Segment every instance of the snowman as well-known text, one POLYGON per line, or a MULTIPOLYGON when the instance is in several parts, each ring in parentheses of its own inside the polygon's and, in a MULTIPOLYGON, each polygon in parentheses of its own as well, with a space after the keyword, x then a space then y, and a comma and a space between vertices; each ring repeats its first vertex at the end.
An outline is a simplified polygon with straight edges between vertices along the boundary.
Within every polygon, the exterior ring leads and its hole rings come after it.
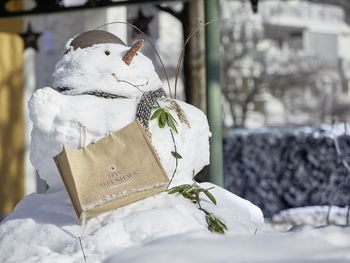
MULTIPOLYGON (((96 142, 110 132, 117 131, 138 118, 146 128, 166 173, 170 177, 176 172, 170 187, 192 182, 193 171, 197 174, 209 161, 209 140, 210 134, 206 116, 198 109, 183 102, 166 98, 158 76, 150 60, 139 51, 143 41, 138 41, 131 47, 127 47, 119 38, 105 31, 91 31, 82 34, 68 41, 62 59, 57 63, 53 78, 53 86, 40 89, 35 92, 29 102, 30 116, 33 123, 31 151, 31 160, 41 178, 49 185, 45 194, 34 193, 23 198, 14 211, 0 225, 0 262, 83 262, 81 249, 84 245, 89 262, 104 262, 111 253, 122 253, 124 247, 137 248, 141 245, 160 240, 160 245, 165 237, 183 237, 186 241, 189 236, 208 238, 218 238, 210 235, 206 218, 203 209, 214 214, 227 225, 228 236, 241 235, 254 235, 262 226, 264 221, 262 213, 258 207, 218 186, 208 183, 199 184, 204 188, 212 188, 211 192, 217 200, 216 206, 204 195, 200 195, 202 211, 190 201, 177 194, 161 193, 97 216, 87 221, 82 229, 53 160, 65 144, 73 148, 81 148, 81 126, 86 128, 86 144, 96 142), (152 106, 167 107, 177 123, 177 132, 172 133, 168 126, 160 128, 157 119, 149 118, 155 114, 152 106), (182 157, 176 167, 176 160, 171 153, 174 149, 174 143, 182 157), (81 235, 84 228, 83 245, 79 246, 77 237, 81 235)), ((212 249, 201 253, 212 253, 212 249)))
POLYGON ((116 131, 131 123, 137 117, 149 133, 152 143, 169 178, 173 175, 172 186, 191 182, 193 175, 198 173, 203 167, 209 163, 209 141, 210 133, 206 116, 198 109, 181 101, 174 100, 167 98, 159 78, 151 61, 139 51, 144 41, 139 40, 131 47, 126 46, 118 37, 108 32, 100 30, 86 32, 68 41, 63 57, 56 65, 53 75, 53 86, 37 90, 33 95, 29 103, 30 115, 33 122, 31 153, 31 160, 40 177, 46 181, 49 192, 58 191, 64 187, 52 158, 61 151, 64 144, 74 148, 79 148, 81 140, 81 127, 85 127, 87 144, 95 142, 110 133, 116 131), (152 107, 156 106, 168 108, 176 124, 177 133, 173 133, 170 129, 160 128, 157 119, 151 121, 152 107), (182 158, 176 161, 172 154, 175 146, 182 158))

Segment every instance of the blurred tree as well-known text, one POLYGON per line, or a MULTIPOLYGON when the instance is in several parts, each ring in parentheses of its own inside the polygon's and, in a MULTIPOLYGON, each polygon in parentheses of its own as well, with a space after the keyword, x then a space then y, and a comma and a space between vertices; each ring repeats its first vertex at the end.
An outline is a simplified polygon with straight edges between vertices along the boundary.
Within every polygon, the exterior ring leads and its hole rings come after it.
POLYGON ((319 75, 320 67, 318 61, 299 50, 281 47, 279 43, 266 37, 264 33, 263 24, 259 17, 253 16, 250 7, 247 3, 242 3, 236 2, 233 7, 230 7, 229 1, 222 1, 223 16, 232 18, 229 22, 221 24, 222 84, 222 90, 224 97, 228 104, 234 127, 243 127, 245 126, 249 109, 256 109, 262 106, 258 102, 263 94, 269 94, 279 99, 284 106, 286 113, 286 120, 288 123, 288 111, 292 111, 298 108, 301 110, 310 111, 317 106, 318 112, 321 114, 324 101, 317 105, 310 105, 310 102, 301 100, 308 91, 311 96, 318 96, 321 92, 323 97, 329 94, 318 85, 317 75, 319 75))
POLYGON ((340 6, 340 7, 344 8, 344 10, 346 14, 346 18, 347 22, 350 22, 350 1, 348 0, 308 0, 308 1, 320 4, 320 3, 325 4, 340 6))

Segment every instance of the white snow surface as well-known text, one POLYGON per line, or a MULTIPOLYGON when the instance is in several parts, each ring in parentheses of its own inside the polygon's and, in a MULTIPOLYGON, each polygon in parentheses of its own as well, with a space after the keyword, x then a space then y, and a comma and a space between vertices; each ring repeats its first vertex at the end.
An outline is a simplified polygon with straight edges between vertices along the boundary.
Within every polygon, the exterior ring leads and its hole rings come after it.
MULTIPOLYGON (((88 220, 82 242, 87 258, 87 262, 119 262, 126 263, 140 262, 144 263, 151 262, 198 262, 277 263, 316 262, 331 263, 350 262, 350 228, 343 228, 332 226, 319 229, 303 226, 293 232, 279 233, 268 228, 263 222, 262 214, 257 207, 219 187, 212 190, 218 201, 218 206, 213 205, 207 200, 203 202, 205 208, 216 213, 229 227, 229 232, 225 235, 212 234, 207 230, 204 215, 189 201, 180 196, 164 193, 148 198, 88 220)), ((65 191, 44 194, 32 194, 24 198, 17 206, 14 212, 0 224, 0 262, 84 262, 77 237, 81 234, 81 228, 65 191)), ((211 187, 213 184, 205 183, 202 187, 211 187)))
POLYGON ((151 60, 145 56, 139 51, 129 65, 125 64, 122 59, 125 54, 130 47, 118 44, 113 44, 109 43, 103 44, 97 44, 86 48, 73 50, 70 44, 73 39, 67 42, 65 49, 67 53, 63 56, 61 60, 57 62, 53 76, 53 88, 61 87, 60 88, 66 87, 71 89, 64 94, 75 95, 90 91, 106 92, 130 98, 135 98, 141 95, 145 92, 161 88, 161 82, 155 70, 151 60), (108 51, 109 55, 104 54, 108 51))
POLYGON ((160 262, 193 263, 191 262, 211 263, 215 262, 226 263, 304 263, 309 262, 316 263, 343 263, 350 261, 350 229, 343 229, 335 227, 324 228, 319 230, 310 228, 305 228, 301 231, 296 233, 281 233, 273 232, 244 237, 240 236, 213 236, 202 233, 193 233, 186 235, 179 235, 156 240, 140 247, 127 249, 121 252, 115 253, 105 260, 106 263, 119 262, 147 263, 160 262))
POLYGON ((307 206, 305 207, 301 207, 284 210, 275 215, 271 218, 271 222, 274 228, 282 230, 289 230, 289 229, 304 225, 310 225, 316 227, 323 227, 328 224, 332 224, 342 226, 347 226, 347 217, 349 216, 350 221, 350 215, 348 215, 348 208, 344 207, 332 206, 329 210, 329 206, 307 206), (327 222, 327 215, 328 219, 329 222, 327 222))
MULTIPOLYGON (((112 254, 121 253, 123 260, 110 258, 107 262, 135 262, 135 257, 132 261, 127 260, 129 252, 126 248, 134 249, 140 253, 145 253, 138 247, 147 244, 145 248, 154 243, 161 244, 163 238, 171 237, 170 242, 178 239, 178 249, 184 249, 182 241, 190 237, 203 236, 206 243, 221 239, 208 231, 204 215, 193 203, 179 195, 168 194, 164 192, 151 197, 100 215, 87 221, 82 241, 89 262, 103 262, 112 254)), ((84 262, 77 237, 81 235, 82 228, 76 217, 68 196, 65 191, 50 193, 28 195, 18 204, 14 212, 0 224, 0 262, 84 262)), ((205 196, 201 196, 203 208, 214 213, 227 224, 229 230, 227 239, 233 241, 236 236, 253 236, 256 230, 263 226, 263 216, 260 209, 249 202, 217 186, 203 182, 202 187, 206 188, 214 186, 212 192, 216 198, 218 205, 212 204, 205 196)), ((172 257, 165 257, 173 262, 178 262, 174 253, 168 255, 166 250, 161 252, 172 257)), ((140 257, 136 261, 140 262, 147 259, 140 257)), ((210 252, 201 251, 205 254, 210 252)))
MULTIPOLYGON (((119 130, 134 120, 138 99, 106 99, 88 95, 67 96, 60 93, 48 87, 36 91, 29 102, 30 116, 33 123, 32 138, 30 157, 33 165, 38 171, 41 178, 45 180, 49 186, 49 191, 63 190, 64 186, 52 157, 61 151, 64 144, 74 148, 80 148, 81 126, 85 127, 87 131, 87 144, 97 141, 111 132, 119 130)), ((178 134, 174 134, 177 150, 183 157, 179 162, 177 172, 172 185, 192 182, 192 169, 197 173, 209 162, 209 142, 210 132, 205 114, 198 109, 181 101, 176 101, 185 113, 191 126, 190 128, 179 120, 176 113, 171 113, 178 123, 178 134)), ((175 160, 171 153, 174 149, 169 128, 160 129, 155 119, 149 125, 152 136, 152 142, 169 177, 171 176, 175 168, 175 160)), ((160 101, 160 105, 164 106, 168 103, 160 101)))

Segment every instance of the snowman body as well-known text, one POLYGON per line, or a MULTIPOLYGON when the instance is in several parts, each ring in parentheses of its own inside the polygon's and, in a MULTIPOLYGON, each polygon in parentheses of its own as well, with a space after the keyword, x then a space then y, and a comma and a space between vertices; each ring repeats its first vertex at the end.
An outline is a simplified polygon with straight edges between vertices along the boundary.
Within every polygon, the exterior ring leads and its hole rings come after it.
MULTIPOLYGON (((51 192, 63 189, 63 183, 52 158, 62 151, 63 144, 75 148, 81 148, 82 126, 86 132, 86 144, 93 143, 104 137, 110 132, 117 131, 135 120, 136 109, 141 97, 144 93, 156 90, 161 87, 161 82, 150 60, 139 52, 128 66, 121 60, 129 48, 119 43, 98 43, 82 48, 73 48, 72 39, 66 44, 66 53, 56 65, 53 84, 54 88, 47 87, 36 91, 29 102, 30 116, 33 123, 31 151, 30 158, 40 177, 46 181, 51 192), (108 98, 96 96, 98 94, 107 94, 108 98)), ((169 127, 159 128, 157 120, 150 120, 148 124, 152 142, 159 156, 161 162, 169 178, 173 175, 176 165, 176 160, 171 153, 174 149, 174 141, 178 151, 183 158, 178 160, 178 164, 172 185, 192 182, 193 171, 196 175, 205 165, 209 164, 209 140, 210 134, 206 116, 199 109, 180 101, 176 101, 188 119, 189 125, 180 120, 176 111, 170 111, 178 124, 178 133, 173 133, 174 137, 173 141, 169 127)), ((159 99, 158 102, 162 108, 169 105, 169 99, 159 99)))

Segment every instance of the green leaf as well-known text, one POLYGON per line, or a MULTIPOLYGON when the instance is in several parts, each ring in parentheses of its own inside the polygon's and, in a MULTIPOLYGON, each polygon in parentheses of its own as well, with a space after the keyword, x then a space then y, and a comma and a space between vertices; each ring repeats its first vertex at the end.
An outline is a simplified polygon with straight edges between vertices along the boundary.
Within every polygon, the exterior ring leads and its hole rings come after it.
POLYGON ((164 128, 166 123, 166 112, 162 111, 161 115, 160 113, 159 122, 159 126, 160 128, 164 128))
POLYGON ((212 213, 206 215, 206 220, 208 224, 208 228, 211 232, 215 232, 223 234, 225 233, 225 230, 227 230, 227 226, 219 219, 212 213))
POLYGON ((191 188, 192 186, 189 184, 184 184, 180 185, 173 187, 167 191, 169 192, 167 193, 173 193, 187 191, 187 189, 191 188))
POLYGON ((183 193, 186 192, 193 187, 192 186, 192 185, 187 184, 183 185, 186 186, 179 192, 183 193))
POLYGON ((167 191, 169 193, 167 194, 171 194, 175 193, 180 192, 181 189, 178 187, 174 187, 172 188, 167 191))
POLYGON ((177 133, 178 133, 176 126, 178 124, 175 124, 174 120, 171 114, 169 113, 167 113, 167 122, 168 126, 172 129, 177 133))
POLYGON ((187 192, 185 192, 181 194, 184 196, 184 197, 193 201, 195 201, 194 197, 187 192))
POLYGON ((203 191, 206 196, 210 199, 212 203, 216 205, 217 203, 215 197, 207 190, 205 190, 203 191))
POLYGON ((195 199, 199 205, 200 201, 200 200, 198 191, 196 191, 195 194, 195 199))
POLYGON ((177 125, 178 124, 176 120, 169 111, 168 113, 169 115, 169 119, 170 119, 177 125))
POLYGON ((194 188, 192 188, 188 191, 188 195, 189 194, 192 196, 194 196, 196 191, 194 188))
POLYGON ((221 220, 217 219, 217 222, 219 226, 223 229, 227 230, 228 228, 227 227, 221 220))
POLYGON ((177 159, 182 159, 182 156, 176 151, 171 151, 171 153, 173 156, 174 157, 177 159))
POLYGON ((150 119, 151 120, 158 118, 159 118, 159 117, 161 114, 163 110, 160 108, 158 108, 153 114, 150 119))

